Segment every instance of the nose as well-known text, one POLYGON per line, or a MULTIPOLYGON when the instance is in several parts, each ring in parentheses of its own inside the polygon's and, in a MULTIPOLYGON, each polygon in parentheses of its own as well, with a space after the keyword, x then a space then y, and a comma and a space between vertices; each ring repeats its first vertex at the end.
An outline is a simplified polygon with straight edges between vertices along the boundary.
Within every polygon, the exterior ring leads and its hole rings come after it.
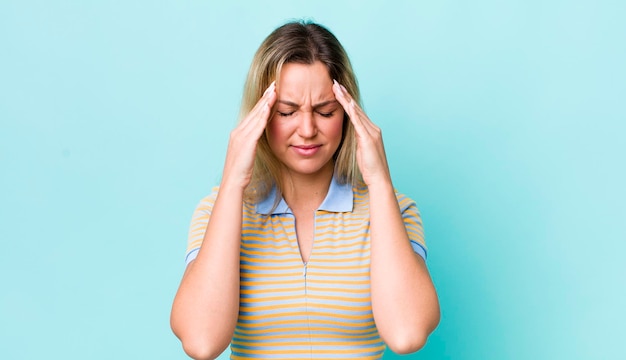
POLYGON ((317 130, 316 121, 314 117, 312 112, 307 111, 302 113, 301 119, 299 123, 298 131, 298 135, 304 138, 312 138, 317 134, 317 130))

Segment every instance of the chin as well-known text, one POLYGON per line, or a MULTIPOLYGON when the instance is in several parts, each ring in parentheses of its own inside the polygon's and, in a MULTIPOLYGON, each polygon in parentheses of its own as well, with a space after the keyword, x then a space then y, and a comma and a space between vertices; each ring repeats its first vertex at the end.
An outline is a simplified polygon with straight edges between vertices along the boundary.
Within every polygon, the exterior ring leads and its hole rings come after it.
MULTIPOLYGON (((329 164, 327 163, 325 164, 299 164, 295 166, 286 165, 286 167, 291 173, 305 175, 317 175, 325 171, 328 171, 329 164)), ((331 165, 330 170, 331 174, 333 168, 331 165)))

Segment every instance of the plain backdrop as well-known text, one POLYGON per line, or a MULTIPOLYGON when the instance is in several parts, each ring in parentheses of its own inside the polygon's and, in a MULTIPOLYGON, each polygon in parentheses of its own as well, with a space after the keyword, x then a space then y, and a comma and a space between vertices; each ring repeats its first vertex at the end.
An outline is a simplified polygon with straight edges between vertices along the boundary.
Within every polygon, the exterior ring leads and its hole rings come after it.
POLYGON ((329 27, 346 47, 358 77, 367 113, 382 129, 395 187, 416 200, 422 213, 429 250, 428 265, 440 296, 443 319, 423 350, 404 359, 626 359, 623 343, 626 318, 625 144, 626 126, 626 7, 622 1, 325 1, 222 2, 203 1, 60 1, 0 0, 0 359, 187 359, 169 326, 169 310, 183 270, 187 230, 195 204, 219 181, 229 133, 235 123, 245 75, 255 50, 266 35, 289 19, 312 19, 329 27))

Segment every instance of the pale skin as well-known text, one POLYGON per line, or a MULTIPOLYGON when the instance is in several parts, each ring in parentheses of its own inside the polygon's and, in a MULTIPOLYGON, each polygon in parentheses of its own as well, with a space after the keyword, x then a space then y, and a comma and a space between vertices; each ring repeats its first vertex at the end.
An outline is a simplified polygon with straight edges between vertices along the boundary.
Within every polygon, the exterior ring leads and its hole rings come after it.
POLYGON ((214 359, 228 346, 233 335, 239 310, 239 256, 241 233, 243 193, 251 178, 256 145, 251 139, 258 139, 266 131, 270 147, 283 166, 283 177, 288 185, 282 196, 295 214, 297 236, 303 263, 307 262, 313 246, 314 213, 326 196, 334 168, 332 156, 340 143, 344 110, 355 128, 357 140, 357 162, 370 193, 371 264, 370 268, 372 309, 377 328, 383 340, 395 353, 410 353, 419 350, 439 322, 439 306, 435 289, 423 259, 413 252, 403 223, 389 172, 380 130, 353 100, 343 86, 333 81, 322 63, 310 64, 285 64, 278 84, 272 83, 254 108, 231 133, 219 192, 198 257, 188 265, 175 298, 171 315, 171 325, 174 332, 181 340, 185 351, 194 359, 214 359))

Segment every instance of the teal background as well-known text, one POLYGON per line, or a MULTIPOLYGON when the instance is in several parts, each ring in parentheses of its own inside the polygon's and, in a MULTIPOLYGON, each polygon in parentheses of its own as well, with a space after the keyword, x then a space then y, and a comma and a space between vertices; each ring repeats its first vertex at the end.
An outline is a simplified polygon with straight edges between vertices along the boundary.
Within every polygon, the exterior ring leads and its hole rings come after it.
POLYGON ((360 82, 367 113, 382 129, 396 188, 416 199, 423 215, 430 253, 428 263, 440 297, 443 320, 422 351, 406 359, 625 359, 626 283, 625 183, 626 7, 622 1, 356 1, 256 2, 162 1, 0 1, 0 11, 0 359, 186 359, 179 343, 169 329, 169 309, 184 267, 187 228, 196 203, 219 181, 228 135, 235 122, 245 74, 253 54, 265 35, 290 18, 311 18, 329 27, 347 48, 360 82))

